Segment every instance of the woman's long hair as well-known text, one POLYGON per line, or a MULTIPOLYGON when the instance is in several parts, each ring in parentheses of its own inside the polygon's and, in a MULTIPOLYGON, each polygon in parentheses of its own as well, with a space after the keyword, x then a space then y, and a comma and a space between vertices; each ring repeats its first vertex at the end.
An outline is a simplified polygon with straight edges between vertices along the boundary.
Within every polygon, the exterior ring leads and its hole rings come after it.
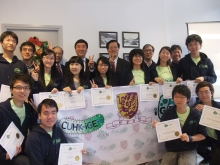
POLYGON ((39 82, 43 91, 46 91, 46 87, 44 74, 45 74, 43 61, 43 57, 47 55, 52 55, 53 53, 54 57, 54 63, 51 68, 51 77, 50 81, 48 85, 53 85, 55 83, 57 74, 56 63, 56 57, 54 51, 49 49, 47 49, 43 51, 41 55, 40 67, 39 76, 39 82))
MULTIPOLYGON (((165 46, 161 48, 159 52, 158 60, 156 64, 158 67, 160 64, 160 54, 162 51, 164 49, 168 51, 169 51, 169 52, 171 56, 171 48, 167 46, 165 46)), ((166 64, 168 66, 172 65, 171 64, 171 59, 169 59, 166 64)))
POLYGON ((82 68, 79 74, 80 84, 80 86, 83 86, 85 83, 84 68, 83 60, 79 57, 77 56, 72 56, 67 63, 65 67, 67 68, 65 68, 67 72, 65 77, 64 78, 66 82, 67 80, 67 83, 72 84, 74 83, 73 79, 74 75, 71 73, 70 68, 71 67, 69 67, 71 63, 76 63, 80 64, 82 68))
POLYGON ((98 66, 100 61, 104 64, 108 65, 108 69, 106 73, 107 81, 107 85, 111 85, 111 86, 113 85, 112 74, 111 68, 110 65, 109 59, 103 56, 102 56, 97 60, 96 73, 96 77, 99 81, 103 82, 104 85, 104 83, 103 78, 101 76, 99 71, 98 70, 98 66))

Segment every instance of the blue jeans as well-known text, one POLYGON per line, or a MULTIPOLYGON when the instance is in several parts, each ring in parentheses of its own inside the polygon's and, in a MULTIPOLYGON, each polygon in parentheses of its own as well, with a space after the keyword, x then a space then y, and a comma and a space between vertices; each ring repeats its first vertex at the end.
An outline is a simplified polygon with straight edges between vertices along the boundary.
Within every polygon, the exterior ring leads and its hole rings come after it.
POLYGON ((197 155, 195 150, 189 150, 191 151, 175 152, 169 152, 167 151, 164 156, 162 160, 161 165, 195 165, 197 164, 197 160, 196 155, 197 155))

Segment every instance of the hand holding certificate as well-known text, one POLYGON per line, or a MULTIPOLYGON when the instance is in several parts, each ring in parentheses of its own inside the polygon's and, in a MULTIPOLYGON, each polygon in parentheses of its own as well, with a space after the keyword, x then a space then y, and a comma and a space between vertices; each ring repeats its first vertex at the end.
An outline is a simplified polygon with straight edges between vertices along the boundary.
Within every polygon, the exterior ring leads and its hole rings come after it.
POLYGON ((113 95, 113 89, 111 88, 91 88, 92 104, 92 106, 110 105, 113 105, 114 104, 113 95))
POLYGON ((0 140, 0 143, 2 147, 6 150, 11 160, 15 155, 17 150, 16 146, 17 147, 20 147, 24 139, 24 137, 20 131, 18 129, 12 121, 2 136, 0 140))
POLYGON ((156 125, 156 129, 158 141, 159 143, 162 142, 168 141, 180 138, 180 136, 182 133, 182 131, 180 125, 179 118, 177 119, 175 119, 162 122, 158 122, 156 125))
POLYGON ((59 156, 58 165, 82 165, 82 155, 81 151, 83 148, 83 143, 68 143, 64 144, 61 144, 60 147, 59 156))
POLYGON ((209 106, 204 105, 203 112, 202 111, 202 116, 201 116, 199 124, 202 125, 215 129, 220 131, 220 124, 219 120, 220 116, 220 109, 219 109, 209 106))

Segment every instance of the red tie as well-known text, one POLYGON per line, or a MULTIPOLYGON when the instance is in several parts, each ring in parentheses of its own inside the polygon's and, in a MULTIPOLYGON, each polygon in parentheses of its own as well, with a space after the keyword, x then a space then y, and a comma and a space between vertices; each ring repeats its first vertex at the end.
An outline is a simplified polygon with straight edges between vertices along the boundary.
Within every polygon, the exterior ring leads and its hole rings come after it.
POLYGON ((62 72, 60 68, 59 64, 56 65, 58 71, 61 76, 62 76, 62 72))

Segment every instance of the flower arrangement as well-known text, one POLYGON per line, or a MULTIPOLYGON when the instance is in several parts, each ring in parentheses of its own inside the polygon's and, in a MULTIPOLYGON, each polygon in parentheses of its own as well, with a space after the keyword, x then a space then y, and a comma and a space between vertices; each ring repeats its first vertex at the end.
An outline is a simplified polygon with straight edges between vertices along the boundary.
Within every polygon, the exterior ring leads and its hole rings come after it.
POLYGON ((38 55, 42 55, 40 54, 44 51, 43 50, 47 49, 48 45, 48 41, 40 41, 38 37, 34 36, 35 37, 30 37, 28 40, 28 41, 33 43, 35 46, 36 50, 35 54, 38 55))

